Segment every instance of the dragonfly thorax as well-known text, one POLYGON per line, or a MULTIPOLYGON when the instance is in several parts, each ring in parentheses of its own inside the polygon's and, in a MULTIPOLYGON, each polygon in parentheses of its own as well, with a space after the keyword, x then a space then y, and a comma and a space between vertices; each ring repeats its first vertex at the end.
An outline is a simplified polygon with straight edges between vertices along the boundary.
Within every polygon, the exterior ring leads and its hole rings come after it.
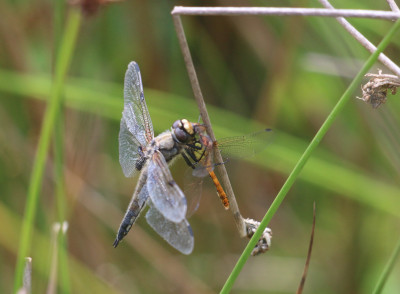
POLYGON ((175 140, 174 137, 173 133, 169 130, 166 131, 160 134, 155 138, 154 137, 155 144, 151 146, 152 150, 148 153, 148 157, 150 158, 156 150, 161 152, 163 155, 166 161, 168 162, 177 156, 181 151, 184 145, 180 143, 175 140))

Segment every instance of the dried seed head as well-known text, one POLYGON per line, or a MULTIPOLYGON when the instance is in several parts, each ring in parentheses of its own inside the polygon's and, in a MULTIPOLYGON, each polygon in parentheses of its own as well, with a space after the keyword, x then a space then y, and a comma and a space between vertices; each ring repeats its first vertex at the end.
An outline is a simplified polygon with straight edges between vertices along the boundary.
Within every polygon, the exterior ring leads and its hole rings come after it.
POLYGON ((389 89, 393 95, 396 93, 397 87, 400 87, 400 78, 394 75, 382 74, 382 70, 378 70, 378 74, 373 74, 369 73, 364 76, 370 77, 370 80, 361 88, 362 92, 362 97, 355 97, 362 100, 367 103, 371 104, 373 108, 378 108, 380 105, 385 103, 387 99, 387 93, 389 89))

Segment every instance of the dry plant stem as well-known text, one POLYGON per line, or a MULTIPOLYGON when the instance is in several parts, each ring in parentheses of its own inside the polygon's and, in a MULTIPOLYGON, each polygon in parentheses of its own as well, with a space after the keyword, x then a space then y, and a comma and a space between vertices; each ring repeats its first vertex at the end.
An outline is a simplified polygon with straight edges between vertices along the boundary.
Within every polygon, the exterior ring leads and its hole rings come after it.
POLYGON ((23 288, 25 291, 26 294, 31 293, 32 277, 32 259, 31 257, 27 257, 26 259, 25 257, 25 265, 23 283, 23 288))
POLYGON ((313 244, 315 229, 316 209, 316 205, 314 200, 313 207, 313 218, 312 229, 309 246, 308 253, 307 257, 306 262, 300 284, 296 293, 297 294, 301 294, 303 291, 308 270, 311 257, 312 248, 313 244))
MULTIPOLYGON (((196 101, 203 121, 206 127, 207 132, 213 141, 216 140, 204 101, 203 97, 190 53, 181 20, 180 15, 173 15, 173 20, 186 66, 196 101)), ((224 165, 217 165, 218 170, 222 177, 222 181, 227 193, 230 204, 230 209, 232 212, 241 237, 246 237, 246 228, 243 217, 241 216, 235 197, 229 178, 224 165)), ((223 162, 220 152, 216 150, 215 155, 218 162, 223 162)))
MULTIPOLYGON (((371 42, 367 39, 356 29, 343 17, 337 17, 336 19, 357 41, 371 53, 375 52, 376 48, 371 42)), ((385 55, 382 52, 377 59, 383 64, 390 70, 398 76, 400 76, 400 68, 385 55)), ((326 8, 330 9, 334 9, 334 7, 330 4, 328 0, 319 0, 320 3, 326 8)))
POLYGON ((61 228, 61 224, 59 223, 54 223, 53 226, 51 237, 51 244, 52 250, 51 265, 48 284, 46 293, 48 294, 52 294, 56 293, 57 278, 58 256, 58 241, 59 233, 61 228))
POLYGON ((388 3, 392 11, 397 12, 399 12, 400 11, 398 6, 397 5, 394 0, 387 0, 388 3))
POLYGON ((376 18, 378 19, 397 20, 400 16, 399 12, 373 10, 336 9, 310 8, 271 7, 189 7, 175 6, 172 11, 172 15, 267 15, 286 16, 290 15, 311 16, 342 17, 376 18))

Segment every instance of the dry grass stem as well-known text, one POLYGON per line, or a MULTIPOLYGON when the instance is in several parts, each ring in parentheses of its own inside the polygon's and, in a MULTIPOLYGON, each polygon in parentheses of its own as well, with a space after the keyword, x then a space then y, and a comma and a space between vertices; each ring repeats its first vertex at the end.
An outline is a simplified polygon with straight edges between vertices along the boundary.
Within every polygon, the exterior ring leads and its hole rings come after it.
POLYGON ((394 0, 387 0, 388 3, 392 11, 397 12, 399 12, 400 10, 398 6, 397 5, 394 0))
MULTIPOLYGON (((337 17, 337 21, 354 37, 357 41, 371 53, 373 53, 376 49, 376 47, 356 29, 343 17, 337 17)), ((400 76, 400 68, 385 55, 382 52, 377 59, 391 71, 397 75, 400 76)), ((334 10, 335 8, 330 4, 328 0, 319 0, 319 1, 325 8, 334 10)))
POLYGON ((58 236, 61 229, 61 224, 57 222, 53 224, 51 236, 51 242, 52 252, 51 265, 49 279, 48 285, 46 293, 51 294, 56 293, 57 279, 58 256, 58 236))
POLYGON ((25 260, 25 264, 23 280, 23 286, 22 288, 18 290, 17 294, 29 294, 31 293, 32 277, 32 258, 30 257, 26 257, 25 260))
POLYGON ((310 240, 307 257, 302 277, 297 291, 296 294, 301 294, 303 291, 307 275, 311 258, 311 254, 313 245, 315 229, 316 213, 316 205, 314 200, 313 207, 313 218, 312 229, 311 233, 310 240))
MULTIPOLYGON (((191 56, 180 17, 179 15, 173 15, 173 20, 186 66, 196 101, 198 105, 202 119, 206 127, 207 132, 213 141, 217 141, 212 129, 211 122, 206 108, 201 90, 191 56)), ((235 197, 225 166, 226 165, 220 164, 217 167, 222 177, 222 182, 227 192, 227 194, 230 204, 230 209, 234 216, 235 222, 239 231, 240 236, 243 237, 247 236, 245 223, 243 218, 240 213, 235 197)), ((216 149, 215 156, 218 162, 224 162, 219 152, 216 149)))
POLYGON ((391 11, 367 10, 343 9, 306 8, 276 7, 189 7, 175 6, 171 13, 174 15, 233 15, 231 16, 240 15, 264 15, 287 16, 293 15, 306 16, 342 17, 374 18, 379 19, 396 20, 400 17, 400 13, 391 11))

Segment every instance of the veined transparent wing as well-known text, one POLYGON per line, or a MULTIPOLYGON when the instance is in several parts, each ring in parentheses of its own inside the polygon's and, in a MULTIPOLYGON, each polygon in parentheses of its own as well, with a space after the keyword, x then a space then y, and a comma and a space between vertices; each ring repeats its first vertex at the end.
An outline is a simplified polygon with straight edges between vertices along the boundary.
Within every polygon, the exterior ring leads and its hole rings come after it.
POLYGON ((152 202, 148 201, 150 207, 146 215, 146 219, 149 225, 165 240, 173 247, 182 253, 187 255, 191 253, 193 249, 194 245, 194 238, 192 230, 189 222, 185 219, 178 223, 172 222, 165 218, 154 206, 152 202))
POLYGON ((233 158, 244 158, 253 156, 267 147, 268 144, 272 141, 273 135, 273 131, 270 129, 265 129, 263 130, 241 136, 231 137, 219 139, 213 143, 214 147, 219 149, 221 153, 224 163, 229 160, 233 158))
POLYGON ((230 137, 219 139, 215 142, 212 143, 212 147, 207 151, 207 155, 199 164, 195 164, 196 166, 193 172, 193 175, 199 177, 205 177, 208 173, 208 169, 212 170, 217 165, 226 163, 235 158, 236 159, 244 158, 253 156, 267 147, 268 144, 272 141, 273 135, 273 131, 270 129, 264 129, 264 130, 241 136, 230 137), (221 154, 223 161, 221 162, 217 162, 214 157, 214 152, 217 148, 221 154))
POLYGON ((186 198, 181 190, 173 179, 164 156, 157 150, 153 155, 148 164, 147 184, 147 188, 152 202, 161 214, 162 213, 165 218, 176 223, 180 223, 185 218, 187 209, 186 198))
POLYGON ((121 166, 126 177, 132 177, 136 173, 136 162, 142 158, 138 148, 147 146, 149 142, 153 139, 154 135, 152 124, 144 98, 142 81, 139 67, 136 62, 131 62, 128 67, 125 77, 124 92, 124 109, 122 113, 122 117, 120 126, 119 141, 119 158, 121 166))
POLYGON ((122 168, 123 172, 126 177, 133 177, 137 171, 136 166, 137 161, 141 158, 141 154, 139 154, 139 148, 141 144, 132 134, 128 129, 124 117, 123 117, 120 124, 119 141, 119 161, 122 168))
POLYGON ((126 123, 127 128, 140 143, 142 146, 146 146, 154 137, 154 133, 152 123, 144 97, 142 81, 139 67, 136 62, 132 61, 128 66, 125 77, 124 86, 124 104, 123 117, 126 123))

